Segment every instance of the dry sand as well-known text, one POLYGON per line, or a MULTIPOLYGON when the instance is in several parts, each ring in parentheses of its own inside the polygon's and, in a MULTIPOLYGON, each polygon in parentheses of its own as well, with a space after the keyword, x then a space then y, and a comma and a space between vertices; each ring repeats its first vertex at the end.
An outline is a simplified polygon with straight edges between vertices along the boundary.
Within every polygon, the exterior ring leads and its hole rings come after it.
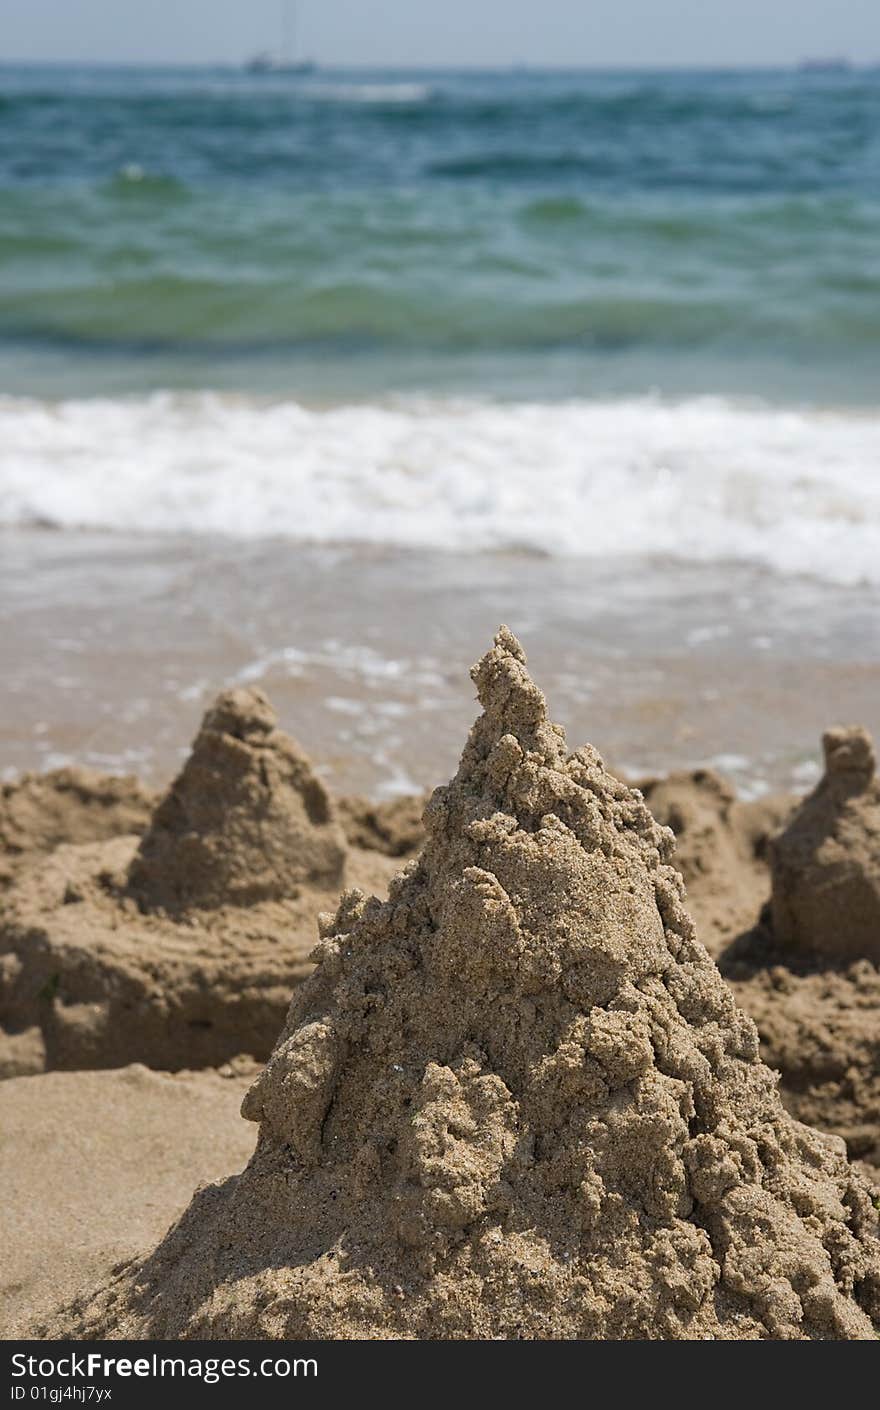
POLYGON ((194 1187, 241 1170, 254 1147, 254 1128, 238 1118, 238 1107, 251 1079, 242 1075, 223 1077, 214 1072, 162 1075, 136 1066, 110 1072, 57 1073, 0 1082, 0 1249, 0 1338, 17 1336, 21 1325, 49 1311, 53 1304, 152 1246, 189 1202, 194 1187))
POLYGON ((592 748, 568 755, 514 638, 504 629, 474 674, 483 708, 452 784, 436 791, 427 810, 428 842, 381 903, 351 892, 324 922, 319 968, 297 992, 273 1057, 246 1097, 243 1112, 261 1125, 257 1153, 243 1175, 203 1191, 156 1251, 49 1321, 44 1331, 56 1336, 491 1337, 874 1339, 880 1320, 880 1245, 871 1187, 846 1160, 843 1143, 794 1122, 782 1107, 751 1021, 738 1009, 682 907, 683 885, 669 862, 673 836, 655 823, 639 795, 609 775, 592 748))

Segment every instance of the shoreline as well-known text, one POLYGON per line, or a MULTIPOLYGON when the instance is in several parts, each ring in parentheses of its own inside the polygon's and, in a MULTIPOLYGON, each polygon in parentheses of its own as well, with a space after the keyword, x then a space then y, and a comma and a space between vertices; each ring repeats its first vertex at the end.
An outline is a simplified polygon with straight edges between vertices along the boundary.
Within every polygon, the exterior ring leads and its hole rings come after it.
POLYGON ((804 790, 818 777, 819 735, 832 724, 860 722, 880 736, 880 588, 842 588, 736 565, 549 559, 526 554, 454 554, 380 548, 67 532, 6 530, 0 564, 0 626, 5 640, 5 668, 0 685, 0 778, 76 763, 163 784, 180 763, 210 697, 226 685, 262 686, 335 792, 387 797, 420 791, 452 769, 469 708, 458 683, 491 625, 506 616, 535 644, 533 655, 572 740, 590 737, 617 770, 634 777, 708 765, 729 776, 742 796, 804 790))

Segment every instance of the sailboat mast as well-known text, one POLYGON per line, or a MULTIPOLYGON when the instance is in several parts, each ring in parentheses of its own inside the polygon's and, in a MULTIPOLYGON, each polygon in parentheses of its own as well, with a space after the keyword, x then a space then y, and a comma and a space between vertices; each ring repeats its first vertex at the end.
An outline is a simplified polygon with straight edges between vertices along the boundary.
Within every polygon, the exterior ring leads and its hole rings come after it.
POLYGON ((295 0, 281 0, 282 10, 281 18, 282 32, 282 58, 285 64, 292 64, 296 56, 297 18, 295 0))

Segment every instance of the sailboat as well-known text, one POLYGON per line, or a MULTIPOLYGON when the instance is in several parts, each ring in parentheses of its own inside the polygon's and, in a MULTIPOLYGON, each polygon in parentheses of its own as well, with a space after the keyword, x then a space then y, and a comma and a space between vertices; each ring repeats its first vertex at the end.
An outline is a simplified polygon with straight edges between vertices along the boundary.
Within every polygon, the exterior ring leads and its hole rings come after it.
POLYGON ((287 74, 302 75, 314 72, 317 64, 311 60, 304 60, 296 58, 298 25, 298 14, 295 0, 282 0, 281 17, 281 45, 278 52, 264 51, 253 56, 244 66, 250 74, 287 74))

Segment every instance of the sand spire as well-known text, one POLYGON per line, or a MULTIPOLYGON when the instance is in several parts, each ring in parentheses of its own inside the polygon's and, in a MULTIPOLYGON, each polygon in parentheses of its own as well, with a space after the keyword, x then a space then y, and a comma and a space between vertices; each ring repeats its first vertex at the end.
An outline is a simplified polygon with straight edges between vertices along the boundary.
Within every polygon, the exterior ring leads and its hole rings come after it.
POLYGON ((825 773, 815 790, 804 800, 783 832, 773 840, 770 850, 772 881, 772 922, 775 939, 784 947, 840 961, 864 957, 880 962, 880 792, 873 744, 867 731, 859 727, 837 727, 824 734, 825 773))
POLYGON ((345 857, 345 838, 334 817, 327 791, 294 741, 277 727, 277 714, 262 691, 238 689, 223 692, 206 714, 187 761, 162 800, 130 868, 129 890, 145 909, 211 908, 232 904, 248 905, 291 895, 300 882, 331 887, 341 882, 345 857))
POLYGON ((797 1118, 844 1137, 850 1156, 880 1165, 880 1057, 877 1016, 880 1005, 880 793, 871 738, 862 727, 837 727, 824 734, 825 772, 817 787, 800 804, 783 829, 770 839, 768 850, 772 880, 772 901, 757 927, 741 936, 722 961, 725 974, 758 1026, 765 1061, 781 1073, 784 1102, 797 1118))
POLYGON ((877 1212, 839 1142, 797 1124, 782 1110, 774 1076, 759 1062, 756 1032, 694 934, 670 860, 673 836, 654 822, 640 795, 611 777, 591 747, 569 754, 513 635, 504 627, 473 674, 483 708, 451 784, 435 791, 426 810, 427 848, 393 883, 386 904, 350 892, 323 925, 316 972, 298 991, 271 1060, 244 1101, 244 1114, 261 1124, 257 1153, 243 1175, 202 1193, 151 1257, 57 1320, 50 1335, 190 1337, 871 1338, 880 1307, 877 1212))

